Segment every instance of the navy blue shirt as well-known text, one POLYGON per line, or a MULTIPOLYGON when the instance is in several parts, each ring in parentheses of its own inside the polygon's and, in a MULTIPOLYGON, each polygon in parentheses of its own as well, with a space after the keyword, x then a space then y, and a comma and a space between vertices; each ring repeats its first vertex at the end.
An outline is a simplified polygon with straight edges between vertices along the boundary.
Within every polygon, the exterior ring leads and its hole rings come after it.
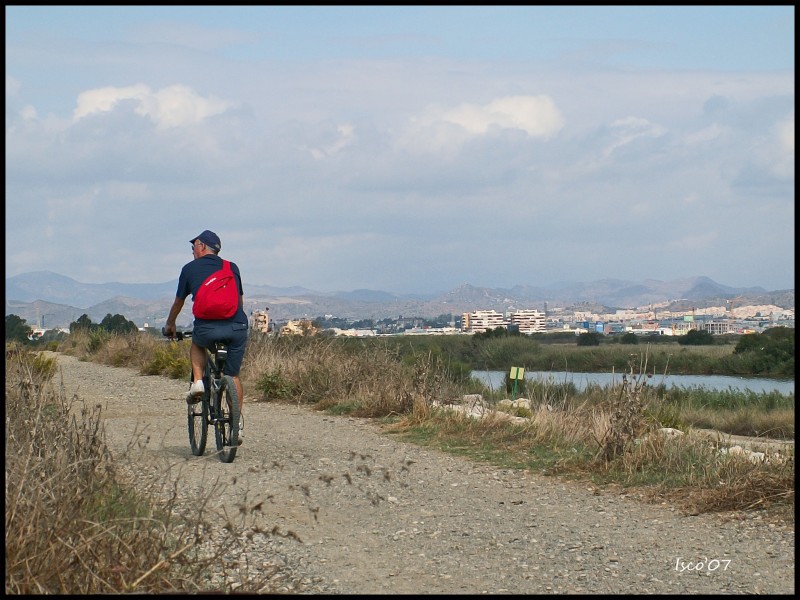
MULTIPOLYGON (((191 294, 193 299, 202 283, 213 273, 222 268, 222 258, 213 254, 206 254, 186 264, 182 269, 179 278, 176 296, 184 300, 191 294)), ((231 261, 230 266, 234 274, 240 298, 238 310, 230 319, 222 320, 226 322, 230 322, 248 324, 248 319, 243 309, 241 298, 243 291, 239 267, 231 261)), ((201 319, 195 318, 195 323, 219 322, 214 320, 201 319)))

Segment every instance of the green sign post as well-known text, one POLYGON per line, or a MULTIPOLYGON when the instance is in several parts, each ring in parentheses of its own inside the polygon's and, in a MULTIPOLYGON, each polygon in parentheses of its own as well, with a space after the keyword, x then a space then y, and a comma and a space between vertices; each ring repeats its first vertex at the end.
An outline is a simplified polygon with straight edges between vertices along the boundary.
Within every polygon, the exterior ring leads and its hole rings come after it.
POLYGON ((516 400, 517 388, 517 382, 523 379, 524 375, 524 367, 511 367, 510 374, 510 379, 514 381, 513 390, 513 394, 512 401, 516 400))

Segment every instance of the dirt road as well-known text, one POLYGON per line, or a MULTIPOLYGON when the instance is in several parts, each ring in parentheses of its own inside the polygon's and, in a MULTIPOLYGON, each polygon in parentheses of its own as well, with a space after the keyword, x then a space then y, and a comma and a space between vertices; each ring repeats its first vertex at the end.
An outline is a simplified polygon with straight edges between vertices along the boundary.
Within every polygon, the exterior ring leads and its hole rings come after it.
POLYGON ((398 441, 367 420, 329 416, 302 407, 250 402, 245 403, 246 442, 232 464, 222 464, 209 450, 204 458, 190 455, 183 398, 187 383, 160 377, 142 376, 130 369, 107 367, 58 355, 64 387, 88 403, 102 405, 108 442, 118 459, 147 477, 160 476, 174 483, 185 498, 200 497, 216 483, 225 485, 221 503, 209 508, 226 513, 242 532, 254 524, 271 533, 251 535, 246 554, 234 558, 256 566, 274 562, 277 553, 301 583, 290 589, 311 593, 489 593, 690 594, 705 593, 794 594, 794 527, 770 525, 753 515, 740 521, 726 521, 715 515, 686 516, 668 506, 646 505, 633 498, 526 472, 502 470, 398 441))

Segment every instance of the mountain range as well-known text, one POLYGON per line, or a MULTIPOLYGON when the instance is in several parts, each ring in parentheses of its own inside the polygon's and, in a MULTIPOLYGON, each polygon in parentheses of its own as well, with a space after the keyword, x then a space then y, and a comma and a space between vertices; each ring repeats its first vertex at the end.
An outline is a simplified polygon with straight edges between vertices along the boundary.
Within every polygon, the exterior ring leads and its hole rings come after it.
MULTIPOLYGON (((431 318, 450 313, 455 315, 474 310, 496 310, 500 312, 516 309, 574 307, 595 312, 610 312, 617 308, 632 308, 657 304, 675 310, 725 305, 727 300, 735 300, 736 304, 771 304, 784 308, 794 308, 794 289, 768 291, 758 287, 733 287, 720 284, 704 276, 665 281, 650 279, 636 282, 616 279, 603 279, 591 282, 563 282, 546 286, 517 285, 511 288, 493 288, 479 287, 466 283, 445 293, 404 295, 365 289, 351 291, 321 292, 299 287, 286 288, 249 284, 245 284, 245 312, 269 308, 271 318, 278 321, 327 315, 357 320, 408 317, 431 318)), ((99 284, 86 284, 53 272, 40 271, 20 274, 6 279, 6 315, 15 314, 31 324, 49 327, 65 327, 85 313, 93 322, 100 322, 108 314, 120 314, 139 325, 162 326, 173 301, 178 282, 129 284, 116 282, 99 284)), ((187 301, 178 320, 178 326, 191 324, 191 301, 187 301)))

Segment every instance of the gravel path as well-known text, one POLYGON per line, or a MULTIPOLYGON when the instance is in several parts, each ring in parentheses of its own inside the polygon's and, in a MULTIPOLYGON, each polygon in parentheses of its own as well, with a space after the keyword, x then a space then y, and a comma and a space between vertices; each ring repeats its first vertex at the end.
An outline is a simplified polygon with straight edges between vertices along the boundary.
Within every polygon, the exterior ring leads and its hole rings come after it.
POLYGON ((184 399, 187 383, 160 377, 140 376, 133 369, 108 367, 58 355, 65 390, 90 404, 102 404, 108 443, 121 461, 128 456, 142 473, 158 473, 178 480, 181 495, 202 496, 216 481, 226 485, 222 498, 232 522, 239 518, 273 533, 255 535, 249 540, 246 555, 231 558, 263 568, 280 563, 286 574, 281 590, 297 593, 397 593, 420 594, 475 593, 543 594, 550 593, 631 594, 794 594, 794 526, 769 524, 752 515, 734 522, 715 515, 686 516, 666 506, 646 505, 629 496, 595 490, 588 484, 571 483, 527 472, 503 470, 398 441, 368 420, 329 416, 300 406, 245 402, 245 444, 232 464, 222 464, 212 453, 213 439, 204 457, 193 457, 188 446, 184 399))

